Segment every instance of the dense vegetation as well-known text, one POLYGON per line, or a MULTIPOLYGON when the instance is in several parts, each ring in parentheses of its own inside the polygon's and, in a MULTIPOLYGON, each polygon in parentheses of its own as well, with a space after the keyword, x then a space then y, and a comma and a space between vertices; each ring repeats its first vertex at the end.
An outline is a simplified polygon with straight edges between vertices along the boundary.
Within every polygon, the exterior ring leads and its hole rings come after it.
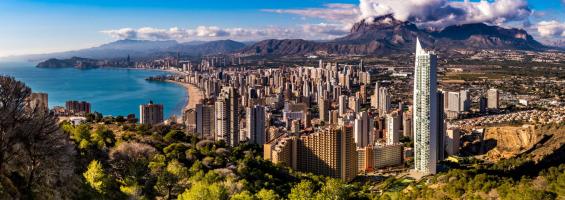
POLYGON ((552 199, 565 197, 565 165, 545 166, 546 170, 529 171, 521 177, 522 166, 530 166, 531 162, 518 158, 509 160, 493 165, 481 165, 465 167, 455 163, 443 163, 452 170, 417 181, 408 178, 386 177, 371 178, 361 177, 351 183, 344 183, 340 180, 297 172, 262 159, 262 151, 260 146, 244 144, 231 149, 220 141, 201 140, 186 131, 180 124, 151 126, 134 124, 123 117, 104 117, 100 114, 89 115, 86 122, 76 126, 66 122, 59 124, 50 113, 26 109, 26 99, 29 95, 29 88, 11 78, 1 78, 0 83, 0 132, 3 139, 0 143, 0 199, 258 199, 416 199, 485 199, 490 198, 513 199, 552 199))

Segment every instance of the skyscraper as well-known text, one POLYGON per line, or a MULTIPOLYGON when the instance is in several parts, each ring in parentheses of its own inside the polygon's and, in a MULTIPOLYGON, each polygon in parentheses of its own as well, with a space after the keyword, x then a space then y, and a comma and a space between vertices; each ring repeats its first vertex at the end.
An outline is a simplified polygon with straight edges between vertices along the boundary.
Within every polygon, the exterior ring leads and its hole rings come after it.
POLYGON ((369 145, 369 132, 372 128, 372 123, 370 123, 369 117, 367 112, 360 112, 357 116, 357 117, 354 121, 354 136, 355 142, 357 147, 364 147, 368 145, 369 145))
POLYGON ((346 95, 340 95, 338 99, 338 105, 339 115, 340 117, 344 115, 347 111, 347 100, 348 100, 346 95))
POLYGON ((328 101, 324 98, 319 96, 318 101, 319 117, 321 121, 328 122, 329 120, 329 105, 328 101))
POLYGON ((489 109, 498 109, 499 107, 499 91, 496 89, 489 89, 487 92, 488 103, 487 104, 489 109))
POLYGON ((349 97, 349 104, 348 102, 349 109, 356 113, 359 112, 360 108, 360 103, 358 98, 354 96, 350 96, 352 97, 349 97))
POLYGON ((224 140, 228 145, 233 147, 239 144, 239 96, 236 90, 232 87, 223 87, 215 104, 216 126, 216 140, 224 140))
POLYGON ((461 102, 462 102, 460 93, 458 92, 447 92, 448 94, 448 101, 447 110, 450 111, 459 112, 461 107, 461 102))
POLYGON ((470 109, 471 105, 471 101, 470 97, 469 92, 468 90, 462 90, 459 92, 460 96, 460 107, 459 111, 462 112, 468 112, 470 109))
POLYGON ((443 106, 444 99, 443 99, 445 95, 443 91, 437 91, 437 99, 436 103, 437 107, 437 116, 436 120, 437 124, 437 144, 436 142, 437 150, 437 160, 444 160, 445 158, 445 129, 446 125, 444 119, 445 119, 444 104, 443 106))
POLYGON ((415 170, 424 174, 436 174, 437 156, 438 128, 437 80, 436 78, 437 56, 434 52, 425 51, 421 46, 419 39, 417 39, 416 44, 415 69, 414 80, 413 103, 414 155, 415 170))
POLYGON ((150 125, 162 123, 163 121, 163 105, 161 104, 155 104, 151 101, 150 100, 149 104, 140 105, 140 123, 143 124, 150 124, 150 125))
POLYGON ((196 132, 200 138, 207 138, 214 139, 214 131, 215 125, 214 127, 215 117, 214 107, 213 105, 209 105, 197 104, 195 110, 196 132))
POLYGON ((388 88, 384 87, 380 87, 382 88, 379 88, 378 102, 378 106, 379 116, 384 117, 390 109, 391 105, 390 98, 390 96, 388 92, 388 88))
POLYGON ((246 130, 249 141, 251 143, 262 145, 265 143, 266 132, 265 119, 265 107, 258 105, 254 105, 254 106, 247 108, 246 115, 246 121, 247 125, 246 130))
POLYGON ((375 85, 375 89, 373 95, 371 97, 371 107, 375 109, 378 109, 379 103, 379 82, 376 82, 375 85))
POLYGON ((386 127, 386 144, 389 145, 398 144, 400 141, 400 122, 401 124, 400 118, 397 112, 393 112, 391 113, 386 115, 385 121, 386 127))

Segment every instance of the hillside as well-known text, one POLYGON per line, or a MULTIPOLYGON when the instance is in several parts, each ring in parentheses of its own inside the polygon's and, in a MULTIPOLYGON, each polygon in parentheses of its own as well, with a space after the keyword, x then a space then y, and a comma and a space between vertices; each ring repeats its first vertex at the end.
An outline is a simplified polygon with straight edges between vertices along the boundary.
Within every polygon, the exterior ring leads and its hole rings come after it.
POLYGON ((338 54, 339 55, 353 55, 357 54, 370 55, 382 55, 398 53, 409 53, 414 51, 416 38, 418 37, 424 46, 441 51, 452 49, 494 49, 517 50, 527 50, 542 51, 549 48, 536 41, 526 31, 518 29, 508 29, 496 26, 492 26, 481 23, 450 26, 440 31, 432 31, 418 28, 415 24, 394 19, 395 18, 390 15, 375 18, 371 20, 363 20, 355 24, 348 35, 331 41, 321 42, 317 42, 302 40, 268 40, 259 42, 240 51, 245 54, 272 55, 338 54))

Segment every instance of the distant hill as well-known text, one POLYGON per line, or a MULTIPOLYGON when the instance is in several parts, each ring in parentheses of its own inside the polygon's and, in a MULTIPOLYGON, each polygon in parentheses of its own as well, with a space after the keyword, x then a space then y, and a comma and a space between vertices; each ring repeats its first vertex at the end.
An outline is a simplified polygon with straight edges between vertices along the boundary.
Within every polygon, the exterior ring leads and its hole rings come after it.
POLYGON ((167 49, 168 51, 175 52, 179 52, 190 55, 205 55, 214 54, 227 53, 243 49, 246 45, 244 43, 238 42, 231 40, 217 40, 219 41, 214 41, 198 44, 188 43, 184 43, 178 44, 167 49))
POLYGON ((43 61, 51 58, 66 59, 76 57, 95 59, 103 59, 124 58, 129 55, 133 58, 138 57, 148 57, 169 54, 175 55, 178 53, 185 55, 195 56, 231 52, 237 51, 243 49, 246 45, 246 44, 231 40, 222 40, 206 42, 202 41, 197 41, 181 43, 173 40, 160 41, 138 40, 125 39, 101 45, 97 47, 65 52, 19 56, 19 58, 35 61, 43 61))
POLYGON ((269 40, 261 41, 242 50, 241 53, 264 55, 270 54, 275 55, 333 54, 348 55, 354 54, 371 55, 382 55, 396 53, 403 53, 414 52, 416 37, 419 37, 426 47, 438 50, 459 49, 497 49, 542 51, 550 48, 538 42, 530 35, 526 31, 519 29, 508 29, 496 26, 492 26, 481 23, 450 26, 440 31, 431 31, 419 28, 413 23, 397 20, 391 15, 377 17, 370 20, 363 20, 355 24, 348 35, 331 41, 318 42, 302 40, 269 40))

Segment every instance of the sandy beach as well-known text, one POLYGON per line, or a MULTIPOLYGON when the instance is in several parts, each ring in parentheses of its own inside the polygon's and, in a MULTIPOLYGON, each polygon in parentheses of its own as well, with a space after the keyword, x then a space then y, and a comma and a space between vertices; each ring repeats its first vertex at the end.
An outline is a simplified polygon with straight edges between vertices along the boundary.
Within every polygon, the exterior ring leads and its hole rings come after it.
POLYGON ((197 103, 198 105, 203 98, 203 92, 199 88, 192 84, 185 83, 173 81, 171 80, 167 80, 167 82, 169 82, 181 85, 182 86, 186 89, 188 97, 188 101, 184 108, 183 109, 183 114, 185 110, 194 109, 195 109, 197 103))

